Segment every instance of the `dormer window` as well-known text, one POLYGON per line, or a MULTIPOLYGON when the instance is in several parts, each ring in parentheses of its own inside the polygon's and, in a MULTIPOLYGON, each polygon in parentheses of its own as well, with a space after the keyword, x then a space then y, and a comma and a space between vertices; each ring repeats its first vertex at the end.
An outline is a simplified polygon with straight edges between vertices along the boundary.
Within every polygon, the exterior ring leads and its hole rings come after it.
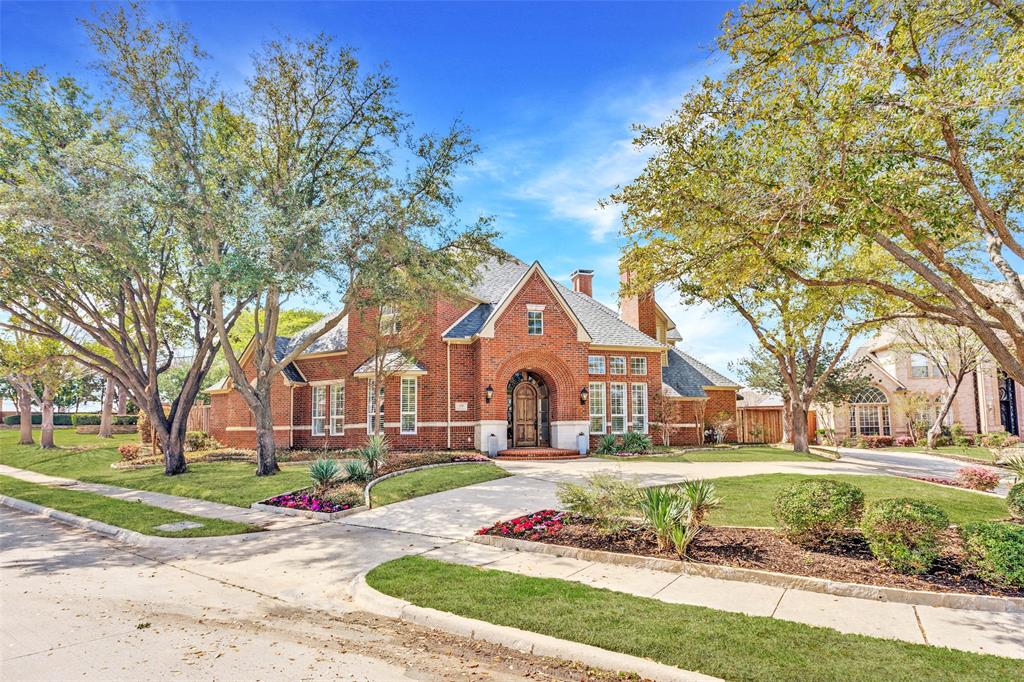
POLYGON ((543 335, 543 309, 531 309, 528 305, 527 314, 527 331, 528 335, 543 335))
POLYGON ((380 320, 380 325, 381 333, 385 335, 395 335, 399 333, 400 327, 399 311, 397 306, 393 304, 387 304, 381 307, 380 320))

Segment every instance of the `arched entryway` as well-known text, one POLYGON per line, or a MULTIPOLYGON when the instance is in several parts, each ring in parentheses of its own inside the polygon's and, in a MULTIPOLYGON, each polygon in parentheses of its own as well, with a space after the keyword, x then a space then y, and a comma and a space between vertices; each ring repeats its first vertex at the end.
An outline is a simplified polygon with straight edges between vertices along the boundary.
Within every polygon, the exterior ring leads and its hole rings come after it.
POLYGON ((508 442, 511 447, 546 447, 550 442, 550 390, 547 384, 539 374, 525 370, 521 370, 513 374, 507 385, 508 417, 508 442))

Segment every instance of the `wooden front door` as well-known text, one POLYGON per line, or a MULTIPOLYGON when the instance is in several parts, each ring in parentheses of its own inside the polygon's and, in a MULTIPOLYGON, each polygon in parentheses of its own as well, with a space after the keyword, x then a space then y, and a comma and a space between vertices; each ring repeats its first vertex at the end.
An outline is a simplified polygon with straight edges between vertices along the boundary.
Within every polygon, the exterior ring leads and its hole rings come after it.
POLYGON ((537 401, 538 399, 536 387, 527 383, 521 383, 515 387, 513 394, 513 423, 514 447, 534 446, 538 445, 537 401))

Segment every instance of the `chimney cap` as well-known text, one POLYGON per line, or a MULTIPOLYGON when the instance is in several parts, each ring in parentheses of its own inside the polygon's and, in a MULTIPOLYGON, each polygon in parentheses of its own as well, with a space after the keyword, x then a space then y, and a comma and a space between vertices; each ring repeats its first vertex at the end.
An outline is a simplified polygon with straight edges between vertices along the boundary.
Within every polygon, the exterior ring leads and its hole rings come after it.
POLYGON ((577 269, 570 275, 573 277, 580 275, 593 275, 594 271, 593 269, 577 269))

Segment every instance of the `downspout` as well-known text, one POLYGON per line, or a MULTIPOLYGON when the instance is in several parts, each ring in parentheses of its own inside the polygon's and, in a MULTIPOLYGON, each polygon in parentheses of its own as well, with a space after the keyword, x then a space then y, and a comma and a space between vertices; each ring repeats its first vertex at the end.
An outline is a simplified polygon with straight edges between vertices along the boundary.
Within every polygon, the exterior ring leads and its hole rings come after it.
POLYGON ((447 449, 450 450, 452 446, 451 437, 452 435, 451 430, 452 426, 451 417, 451 398, 450 357, 451 343, 446 341, 446 431, 447 449))
POLYGON ((294 396, 295 384, 291 384, 290 389, 290 407, 289 430, 289 448, 294 448, 294 396))

